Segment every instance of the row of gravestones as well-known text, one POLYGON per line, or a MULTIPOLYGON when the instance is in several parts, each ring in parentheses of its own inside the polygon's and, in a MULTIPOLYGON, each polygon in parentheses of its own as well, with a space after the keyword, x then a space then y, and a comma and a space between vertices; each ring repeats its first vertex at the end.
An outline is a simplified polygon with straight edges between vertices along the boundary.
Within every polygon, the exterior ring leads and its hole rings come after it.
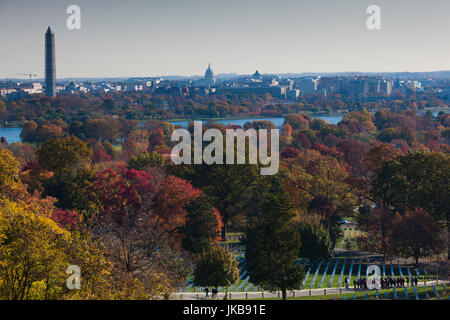
MULTIPOLYGON (((343 248, 344 246, 345 241, 348 241, 350 244, 353 238, 353 235, 355 231, 355 228, 353 227, 350 228, 346 228, 342 239, 339 245, 340 248, 343 248), (351 233, 349 234, 351 235, 347 236, 349 232, 351 233)), ((355 246, 356 244, 356 234, 354 240, 355 242, 355 246)))
MULTIPOLYGON (((309 284, 309 288, 312 288, 320 271, 320 269, 324 262, 322 259, 317 267, 314 274, 313 278, 309 284)), ((347 258, 345 258, 342 263, 341 271, 340 276, 337 283, 337 287, 341 286, 346 264, 347 258)), ((326 277, 329 266, 332 261, 333 260, 329 260, 326 265, 320 282, 319 283, 318 288, 321 288, 326 277)), ((338 257, 335 262, 331 277, 328 284, 329 289, 332 285, 332 282, 334 278, 339 262, 340 258, 338 257)), ((352 259, 350 265, 348 277, 349 281, 351 279, 355 263, 355 259, 352 259)), ((363 259, 360 259, 358 266, 358 269, 356 279, 358 279, 361 277, 362 265, 363 259)), ((310 265, 307 272, 304 280, 302 286, 303 288, 307 281, 312 270, 310 265)), ((405 276, 403 272, 402 265, 398 263, 398 273, 401 278, 405 276)), ((392 262, 390 262, 391 276, 395 278, 394 266, 392 262)), ((413 275, 408 265, 406 267, 407 274, 410 279, 413 275)), ((383 261, 383 277, 386 277, 386 265, 383 261)), ((370 264, 370 259, 367 259, 366 272, 367 277, 367 269, 370 264)), ((417 268, 415 268, 416 277, 420 277, 420 274, 417 268)), ((423 273, 428 274, 425 268, 423 273)))
MULTIPOLYGON (((239 262, 241 275, 238 283, 228 288, 229 291, 240 291, 243 287, 245 291, 247 291, 253 287, 252 291, 256 291, 259 288, 250 283, 244 288, 244 286, 249 282, 249 277, 244 278, 247 272, 243 272, 245 264, 245 259, 242 245, 235 250, 240 254, 236 257, 239 262)), ((322 260, 317 267, 312 280, 310 283, 309 288, 313 286, 319 273, 321 267, 325 260, 322 260)), ((339 256, 335 262, 331 277, 328 283, 328 287, 331 287, 339 262, 339 256)), ((343 262, 339 279, 337 283, 337 287, 341 286, 343 276, 345 269, 347 258, 345 258, 343 262)), ((326 265, 324 272, 318 286, 320 289, 322 286, 330 264, 332 260, 329 260, 326 265)), ((310 275, 312 268, 312 264, 308 269, 304 280, 303 280, 301 288, 304 288, 310 275)), ((351 279, 354 265, 355 259, 352 259, 348 276, 349 281, 351 279)), ((185 291, 189 290, 193 287, 192 278, 190 278, 187 283, 185 291)), ((360 259, 358 268, 357 279, 361 277, 362 259, 360 259)), ((391 275, 395 278, 394 268, 392 262, 390 262, 391 275)), ((386 277, 386 266, 384 261, 383 264, 383 277, 386 277)), ((399 275, 403 277, 403 271, 401 266, 399 263, 399 275)), ((410 278, 412 275, 409 266, 407 266, 406 269, 410 278)), ((309 262, 309 258, 304 260, 303 267, 309 262)), ((297 265, 302 262, 303 258, 300 258, 296 263, 297 265)), ((418 269, 415 268, 416 275, 420 276, 418 269)), ((367 267, 369 266, 370 262, 368 259, 367 267)), ((426 268, 423 273, 427 274, 426 268)), ((367 268, 365 273, 367 274, 367 268)), ((205 288, 199 288, 203 290, 205 288)))

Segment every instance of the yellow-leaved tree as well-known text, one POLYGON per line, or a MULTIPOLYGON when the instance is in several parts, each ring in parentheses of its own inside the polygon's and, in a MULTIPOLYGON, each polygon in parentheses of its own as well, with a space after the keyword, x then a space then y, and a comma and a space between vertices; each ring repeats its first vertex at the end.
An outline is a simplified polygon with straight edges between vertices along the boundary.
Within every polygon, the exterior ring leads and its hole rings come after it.
POLYGON ((65 248, 70 237, 70 233, 58 226, 55 221, 39 213, 37 206, 32 206, 3 199, 0 203, 0 296, 4 299, 20 300, 25 299, 54 299, 60 297, 64 289, 66 276, 64 271, 67 267, 67 256, 65 248))
POLYGON ((18 173, 19 175, 20 166, 19 161, 13 156, 12 152, 6 149, 2 149, 0 152, 0 190, 10 185, 18 182, 19 180, 18 173))

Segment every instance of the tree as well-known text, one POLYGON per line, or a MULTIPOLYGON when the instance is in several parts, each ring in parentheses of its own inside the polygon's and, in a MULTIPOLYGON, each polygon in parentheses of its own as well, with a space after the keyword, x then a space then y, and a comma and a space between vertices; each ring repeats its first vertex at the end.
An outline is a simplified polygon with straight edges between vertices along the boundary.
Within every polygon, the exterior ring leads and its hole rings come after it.
POLYGON ((149 148, 149 132, 144 130, 135 130, 130 133, 127 137, 127 139, 123 142, 122 147, 123 152, 130 156, 135 156, 145 151, 149 148))
POLYGON ((26 123, 21 133, 21 138, 24 142, 37 143, 41 143, 51 139, 63 137, 66 134, 64 128, 61 127, 62 123, 55 121, 53 123, 47 120, 45 120, 37 124, 33 121, 26 123))
POLYGON ((129 280, 119 276, 120 274, 105 257, 105 248, 101 241, 93 239, 90 233, 77 229, 71 228, 71 233, 67 230, 70 224, 76 220, 74 213, 64 212, 49 205, 46 201, 35 199, 30 199, 26 202, 20 200, 15 202, 3 199, 0 202, 0 299, 19 300, 30 299, 34 300, 65 299, 149 299, 155 294, 161 294, 166 286, 160 274, 152 274, 154 286, 141 289, 143 285, 136 279, 129 280), (79 266, 82 275, 80 290, 68 290, 66 268, 71 265, 79 266))
POLYGON ((404 156, 396 158, 392 161, 385 163, 373 181, 373 194, 383 200, 383 202, 402 214, 411 209, 416 208, 423 208, 436 220, 443 219, 450 211, 450 191, 448 187, 450 179, 450 156, 441 153, 427 152, 410 152, 404 156))
POLYGON ((372 179, 376 173, 382 166, 386 162, 391 161, 397 156, 401 155, 401 151, 390 144, 378 142, 368 149, 363 158, 361 163, 361 167, 362 171, 368 179, 372 179))
POLYGON ((185 207, 187 205, 193 200, 198 198, 202 194, 201 190, 194 188, 189 182, 174 176, 169 176, 159 184, 154 200, 153 209, 153 221, 166 230, 166 233, 175 239, 180 239, 180 227, 183 227, 186 223, 186 217, 187 213, 185 207))
POLYGON ((285 124, 289 124, 294 130, 299 129, 301 130, 310 128, 309 127, 310 121, 311 120, 309 116, 300 114, 290 114, 285 116, 285 124))
POLYGON ((292 127, 288 124, 287 123, 283 125, 282 130, 282 135, 284 135, 288 137, 290 137, 292 134, 292 127))
POLYGON ((307 212, 309 217, 316 216, 329 233, 331 241, 335 244, 341 233, 339 222, 342 216, 348 216, 353 213, 354 201, 350 185, 346 182, 349 174, 342 164, 334 157, 321 155, 317 150, 307 150, 300 153, 293 163, 290 164, 289 173, 285 179, 286 189, 296 209, 301 213, 307 212))
POLYGON ((387 207, 378 207, 373 209, 369 206, 361 206, 357 216, 358 224, 362 230, 366 231, 368 236, 365 245, 366 249, 370 251, 380 252, 383 253, 385 260, 388 253, 392 252, 392 245, 393 227, 395 220, 395 216, 387 207))
POLYGON ((38 150, 37 153, 39 159, 39 163, 42 168, 53 171, 65 168, 76 168, 90 163, 92 154, 92 150, 87 147, 86 143, 74 136, 69 137, 53 139, 42 144, 38 150))
POLYGON ((297 149, 292 147, 289 147, 282 149, 280 153, 281 158, 284 159, 295 158, 298 154, 300 151, 297 149))
POLYGON ((145 293, 160 284, 159 278, 164 275, 162 280, 172 283, 179 283, 182 277, 180 273, 185 274, 183 266, 185 259, 178 249, 180 247, 179 230, 185 223, 184 205, 192 199, 191 195, 200 191, 193 188, 185 181, 178 178, 170 177, 160 184, 150 173, 120 166, 115 170, 109 169, 97 173, 97 178, 93 185, 92 190, 96 196, 94 200, 98 203, 98 214, 91 226, 94 233, 104 241, 106 248, 107 255, 114 263, 122 278, 131 285, 135 280, 142 284, 145 293), (162 203, 162 199, 168 200, 162 203))
POLYGON ((36 129, 37 129, 38 125, 35 121, 27 121, 22 128, 20 135, 21 140, 24 141, 33 141, 33 134, 36 129))
POLYGON ((6 103, 0 100, 0 113, 2 113, 6 112, 7 108, 6 104, 4 104, 6 103))
POLYGON ((151 152, 152 153, 144 152, 141 153, 137 156, 132 156, 128 162, 128 168, 132 169, 141 170, 151 167, 159 167, 164 166, 165 160, 165 158, 161 155, 155 151, 151 152))
POLYGON ((304 272, 301 266, 294 263, 297 261, 301 244, 300 234, 292 223, 293 215, 288 196, 284 191, 279 177, 269 177, 267 192, 263 196, 259 209, 259 214, 249 218, 248 225, 246 229, 244 238, 242 242, 245 247, 246 267, 250 277, 250 281, 271 290, 282 290, 283 300, 287 299, 287 290, 290 289, 298 288, 304 276, 304 272))
POLYGON ((227 288, 238 281, 239 277, 238 261, 237 261, 235 256, 231 251, 226 248, 223 248, 219 246, 213 246, 208 250, 204 250, 198 258, 194 272, 194 281, 195 285, 208 287, 211 286, 216 288, 223 286, 227 288))
POLYGON ((389 127, 391 128, 386 128, 382 130, 378 133, 377 138, 379 141, 386 142, 391 142, 391 140, 396 139, 400 137, 400 130, 397 129, 397 128, 389 127))
POLYGON ((360 169, 360 162, 362 161, 364 154, 364 144, 356 140, 352 139, 348 139, 342 141, 337 144, 337 150, 341 151, 344 155, 344 159, 350 166, 353 172, 359 173, 360 169))
POLYGON ((12 202, 8 200, 0 200, 0 297, 11 300, 36 299, 53 299, 60 296, 65 284, 65 270, 68 266, 67 255, 64 249, 70 237, 69 233, 61 228, 51 219, 39 213, 40 208, 23 204, 12 202))
POLYGON ((117 103, 112 99, 105 99, 103 102, 102 107, 106 109, 108 112, 113 113, 114 113, 117 107, 117 103))
POLYGON ((445 246, 445 237, 439 227, 436 223, 425 210, 419 208, 412 211, 409 211, 403 216, 398 215, 393 228, 394 229, 392 242, 396 252, 406 257, 414 257, 416 266, 418 263, 419 258, 440 254, 445 246))
POLYGON ((216 240, 223 226, 219 213, 210 203, 205 196, 199 196, 201 197, 191 200, 190 202, 185 208, 187 212, 186 223, 182 228, 180 232, 184 234, 184 237, 182 241, 182 245, 185 250, 195 253, 200 253, 203 251, 207 251, 211 248, 211 244, 216 240))
POLYGON ((55 174, 54 174, 43 183, 44 189, 44 195, 55 197, 57 200, 57 206, 66 210, 76 210, 81 213, 87 218, 92 214, 91 189, 96 177, 95 172, 90 168, 82 168, 75 170, 68 168, 62 168, 55 174))
POLYGON ((303 223, 298 226, 301 239, 300 256, 303 257, 312 259, 327 258, 331 255, 332 250, 334 246, 330 239, 329 233, 321 226, 315 226, 303 223))
POLYGON ((97 173, 97 178, 92 187, 92 192, 97 195, 95 200, 99 203, 97 220, 92 225, 95 232, 101 235, 108 245, 113 260, 127 272, 134 272, 148 264, 148 254, 153 252, 161 235, 157 233, 153 234, 149 221, 151 217, 151 203, 153 196, 152 176, 144 172, 122 168, 116 172, 110 169, 102 171, 97 173))
POLYGON ((35 153, 36 149, 33 145, 16 142, 17 143, 12 143, 8 145, 7 149, 11 151, 15 157, 19 162, 22 169, 28 162, 35 160, 35 153))
POLYGON ((172 167, 173 172, 178 170, 178 175, 192 182, 194 186, 201 189, 208 197, 214 207, 218 209, 222 217, 224 225, 221 235, 222 239, 226 239, 227 228, 233 217, 243 213, 246 213, 250 210, 247 204, 247 198, 252 192, 252 188, 259 179, 259 171, 257 165, 238 164, 232 165, 219 165, 215 164, 211 165, 202 164, 200 165, 189 165, 172 167))
POLYGON ((450 235, 449 224, 450 200, 450 191, 449 187, 450 175, 450 156, 441 153, 433 152, 410 152, 404 156, 396 158, 392 161, 385 163, 379 171, 372 183, 372 193, 374 197, 380 199, 383 205, 402 215, 417 208, 422 208, 433 218, 435 222, 447 223, 447 227, 448 235, 450 235))
POLYGON ((69 125, 69 134, 72 135, 73 135, 81 139, 83 139, 85 138, 84 129, 84 125, 82 122, 78 121, 72 121, 69 125))
POLYGON ((18 182, 19 180, 18 173, 19 175, 20 166, 19 162, 18 162, 10 151, 6 149, 2 149, 0 152, 0 190, 7 186, 18 182))
POLYGON ((75 212, 66 211, 58 209, 52 213, 52 219, 56 222, 57 222, 59 226, 65 229, 70 230, 76 229, 78 225, 78 214, 75 212))

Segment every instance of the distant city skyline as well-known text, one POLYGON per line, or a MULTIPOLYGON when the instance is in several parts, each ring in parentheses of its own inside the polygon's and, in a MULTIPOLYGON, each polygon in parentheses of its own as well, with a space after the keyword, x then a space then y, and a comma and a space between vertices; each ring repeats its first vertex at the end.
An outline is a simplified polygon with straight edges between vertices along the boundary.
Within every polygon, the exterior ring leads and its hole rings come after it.
POLYGON ((4 31, 0 56, 0 78, 19 78, 18 73, 32 73, 44 79, 44 55, 43 36, 49 25, 58 40, 56 46, 57 78, 99 78, 163 76, 167 75, 188 76, 203 75, 209 62, 215 75, 227 73, 250 74, 257 70, 264 74, 362 72, 428 72, 450 69, 450 44, 448 40, 450 2, 446 0, 423 1, 409 0, 388 1, 344 0, 338 2, 329 0, 306 1, 282 0, 277 1, 257 0, 230 0, 226 2, 215 0, 170 1, 156 0, 149 1, 131 0, 126 2, 115 0, 73 1, 29 0, 0 0, 0 28, 4 31), (382 29, 371 31, 366 28, 366 8, 372 4, 380 5, 382 29), (66 8, 73 3, 81 7, 81 30, 69 30, 66 26, 66 8))

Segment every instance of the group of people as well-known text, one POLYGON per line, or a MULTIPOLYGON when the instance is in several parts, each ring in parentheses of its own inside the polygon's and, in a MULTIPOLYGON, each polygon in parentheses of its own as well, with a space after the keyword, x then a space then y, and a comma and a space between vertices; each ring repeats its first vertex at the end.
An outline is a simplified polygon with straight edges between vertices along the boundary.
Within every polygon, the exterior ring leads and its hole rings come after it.
MULTIPOLYGON (((218 290, 215 288, 214 287, 211 291, 212 295, 211 293, 211 299, 213 299, 217 298, 218 290)), ((209 297, 208 293, 209 295, 209 288, 205 288, 204 290, 206 294, 206 298, 208 298, 209 297)))
MULTIPOLYGON (((398 288, 402 287, 408 286, 411 282, 411 286, 418 286, 418 277, 413 277, 409 278, 409 277, 403 278, 405 277, 387 277, 385 278, 381 278, 379 282, 381 289, 398 288)), ((373 287, 375 287, 376 281, 375 279, 360 278, 353 280, 354 289, 357 290, 362 290, 360 289, 367 290, 368 288, 368 281, 372 281, 373 287)), ((349 279, 345 278, 346 289, 349 287, 349 279)))
POLYGON ((391 278, 393 277, 390 277, 386 278, 381 278, 380 283, 382 289, 386 289, 394 287, 405 287, 405 281, 407 287, 410 283, 411 285, 412 286, 417 286, 418 284, 418 278, 416 277, 406 277, 406 279, 403 277, 391 278))

